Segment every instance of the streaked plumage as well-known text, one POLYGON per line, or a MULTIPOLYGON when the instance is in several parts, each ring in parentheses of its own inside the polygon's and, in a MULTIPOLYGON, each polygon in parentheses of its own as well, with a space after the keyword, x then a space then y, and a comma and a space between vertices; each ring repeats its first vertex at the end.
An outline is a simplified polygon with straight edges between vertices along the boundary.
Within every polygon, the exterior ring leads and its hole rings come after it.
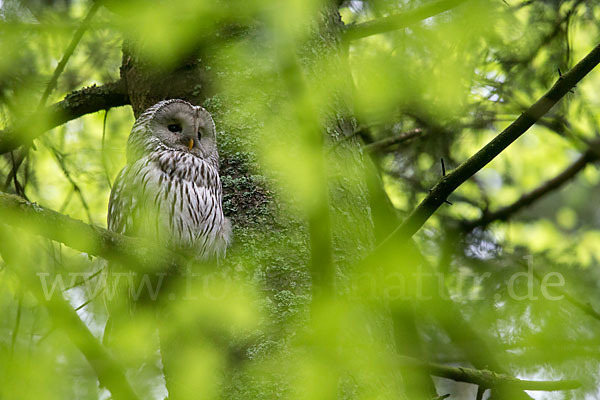
POLYGON ((204 109, 181 100, 174 99, 159 102, 140 115, 133 127, 127 144, 127 164, 117 177, 110 196, 108 216, 108 229, 128 235, 146 237, 172 249, 185 249, 193 252, 201 259, 223 256, 230 239, 230 223, 223 215, 222 204, 222 190, 219 174, 219 161, 216 143, 216 130, 211 115, 204 109), (178 126, 182 131, 172 131, 178 126))

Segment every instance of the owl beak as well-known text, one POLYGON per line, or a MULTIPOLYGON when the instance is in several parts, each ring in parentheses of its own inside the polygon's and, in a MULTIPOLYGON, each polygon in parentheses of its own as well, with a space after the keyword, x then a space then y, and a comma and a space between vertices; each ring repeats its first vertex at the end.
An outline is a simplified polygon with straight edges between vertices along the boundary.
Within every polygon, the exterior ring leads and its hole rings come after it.
POLYGON ((192 149, 194 146, 194 141, 193 139, 189 139, 188 147, 190 151, 191 149, 192 151, 192 149))

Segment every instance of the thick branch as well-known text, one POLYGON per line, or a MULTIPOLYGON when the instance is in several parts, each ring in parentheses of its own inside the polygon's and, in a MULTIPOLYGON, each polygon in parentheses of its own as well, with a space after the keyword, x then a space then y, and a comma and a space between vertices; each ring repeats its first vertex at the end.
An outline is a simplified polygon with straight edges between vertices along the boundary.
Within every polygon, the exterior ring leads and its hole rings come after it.
POLYGON ((506 220, 519 211, 535 202, 547 194, 559 188, 565 183, 574 177, 590 163, 598 160, 599 158, 595 151, 591 149, 587 151, 578 159, 558 175, 544 183, 530 192, 523 195, 515 202, 496 211, 484 213, 482 217, 476 220, 465 222, 462 224, 463 230, 467 232, 472 230, 477 227, 482 227, 498 220, 506 220))
POLYGON ((404 28, 410 25, 446 11, 468 0, 438 0, 416 9, 399 14, 389 16, 349 26, 344 33, 343 38, 348 41, 360 39, 370 36, 390 31, 404 28))
POLYGON ((133 264, 140 268, 144 268, 144 272, 149 272, 154 268, 175 268, 184 264, 183 255, 176 254, 165 249, 156 249, 157 246, 140 239, 124 236, 99 227, 87 224, 51 210, 46 209, 34 203, 29 202, 17 196, 0 193, 0 221, 5 224, 23 229, 30 233, 42 236, 93 256, 97 256, 129 265, 133 264))
POLYGON ((0 131, 0 155, 15 149, 21 145, 30 142, 46 131, 89 113, 129 104, 125 81, 121 80, 99 86, 94 85, 71 93, 61 101, 45 108, 14 126, 0 131))
POLYGON ((573 380, 545 381, 521 380, 505 374, 500 374, 490 371, 459 367, 452 367, 440 364, 433 363, 429 363, 413 358, 401 356, 400 363, 407 366, 420 367, 426 369, 432 375, 449 379, 456 381, 469 383, 479 385, 485 388, 493 388, 507 385, 515 389, 537 391, 548 391, 569 390, 576 389, 582 386, 580 382, 573 380))
POLYGON ((443 177, 417 207, 395 231, 392 235, 405 239, 413 236, 431 216, 446 200, 448 196, 462 184, 485 166, 530 128, 538 120, 546 113, 587 74, 600 62, 600 45, 598 45, 582 60, 567 73, 561 76, 552 88, 522 114, 511 124, 478 152, 449 174, 443 177))

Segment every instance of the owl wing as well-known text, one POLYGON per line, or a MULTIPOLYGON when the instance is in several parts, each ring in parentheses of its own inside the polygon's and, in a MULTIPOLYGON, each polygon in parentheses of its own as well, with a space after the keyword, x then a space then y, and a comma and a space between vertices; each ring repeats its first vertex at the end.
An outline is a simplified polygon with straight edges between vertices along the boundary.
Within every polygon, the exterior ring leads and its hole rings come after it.
POLYGON ((160 207, 164 190, 161 186, 165 175, 156 168, 151 157, 145 157, 128 166, 124 167, 114 182, 109 201, 108 214, 108 229, 115 232, 131 236, 142 237, 153 240, 159 240, 163 239, 161 235, 162 228, 160 224, 161 214, 166 211, 160 207))
POLYGON ((121 234, 130 234, 134 232, 134 221, 137 219, 133 217, 137 203, 135 196, 135 191, 131 185, 130 166, 126 166, 121 170, 114 183, 110 194, 107 221, 108 229, 121 234))
POLYGON ((107 221, 108 229, 115 232, 131 236, 143 236, 142 231, 147 234, 144 224, 148 221, 144 217, 144 199, 146 189, 148 172, 148 166, 151 162, 147 159, 142 159, 131 165, 125 166, 116 178, 110 194, 107 221))

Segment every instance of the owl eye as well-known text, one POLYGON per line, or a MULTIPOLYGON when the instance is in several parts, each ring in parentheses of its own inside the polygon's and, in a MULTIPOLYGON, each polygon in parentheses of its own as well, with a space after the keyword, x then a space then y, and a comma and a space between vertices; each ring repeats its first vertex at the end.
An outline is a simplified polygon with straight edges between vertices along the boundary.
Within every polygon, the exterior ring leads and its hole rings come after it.
POLYGON ((181 125, 177 124, 171 124, 169 125, 168 126, 168 130, 172 132, 177 133, 182 131, 182 129, 181 125))
POLYGON ((198 130, 198 139, 201 140, 202 138, 202 131, 200 130, 198 130))

